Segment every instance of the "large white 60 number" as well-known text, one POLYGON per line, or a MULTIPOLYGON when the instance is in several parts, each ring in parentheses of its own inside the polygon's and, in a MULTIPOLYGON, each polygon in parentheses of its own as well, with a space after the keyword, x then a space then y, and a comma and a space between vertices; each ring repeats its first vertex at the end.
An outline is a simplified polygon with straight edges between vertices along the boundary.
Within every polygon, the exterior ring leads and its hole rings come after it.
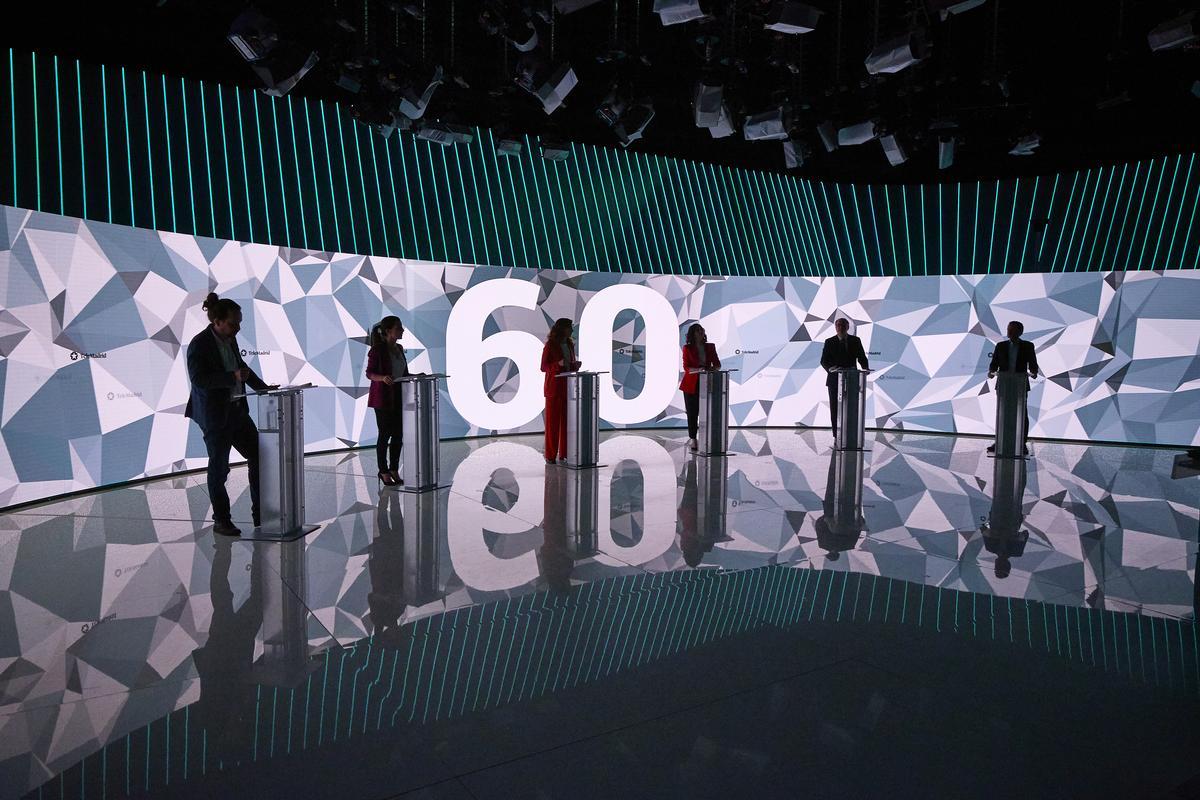
POLYGON ((542 382, 539 378, 542 344, 535 336, 522 331, 501 331, 481 341, 483 325, 493 311, 506 306, 535 309, 538 293, 537 283, 512 279, 497 279, 480 283, 464 292, 454 305, 448 319, 446 337, 447 388, 451 400, 459 414, 472 425, 482 428, 501 430, 517 428, 533 420, 543 410, 542 382), (500 404, 489 398, 483 385, 481 365, 488 360, 507 356, 515 362, 520 375, 518 392, 510 401, 500 404))
MULTIPOLYGON (((448 393, 456 409, 466 421, 479 428, 502 430, 516 429, 538 417, 544 406, 540 373, 541 340, 524 331, 503 331, 479 341, 485 321, 496 310, 503 307, 536 308, 538 284, 514 279, 496 279, 477 284, 463 293, 450 311, 446 338, 447 352, 448 393), (489 398, 483 385, 481 363, 503 356, 514 360, 521 376, 516 396, 506 403, 498 403, 489 398)), ((678 376, 677 319, 668 299, 647 286, 619 283, 597 292, 589 301, 580 319, 580 359, 586 369, 611 373, 613 360, 612 331, 616 315, 627 308, 638 312, 645 323, 645 379, 642 391, 635 398, 619 398, 610 379, 600 381, 600 417, 615 424, 631 424, 651 419, 668 406, 676 390, 678 376)))
POLYGON ((632 284, 619 284, 604 288, 590 299, 580 320, 579 357, 585 369, 611 372, 613 359, 612 332, 616 314, 627 309, 635 310, 645 323, 645 379, 642 391, 634 398, 620 398, 614 389, 612 379, 600 381, 599 413, 602 418, 614 424, 632 424, 652 419, 668 406, 676 391, 679 372, 678 321, 675 313, 666 297, 647 286, 632 284))

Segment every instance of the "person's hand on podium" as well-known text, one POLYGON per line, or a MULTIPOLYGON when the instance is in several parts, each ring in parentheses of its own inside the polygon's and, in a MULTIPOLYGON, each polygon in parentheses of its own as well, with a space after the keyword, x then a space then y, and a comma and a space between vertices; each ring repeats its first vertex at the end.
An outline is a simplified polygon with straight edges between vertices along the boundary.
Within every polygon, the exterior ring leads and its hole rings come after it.
POLYGON ((380 381, 386 385, 390 386, 394 384, 394 378, 390 375, 384 375, 380 377, 380 381))
POLYGON ((280 389, 280 384, 268 384, 266 387, 266 391, 272 391, 280 389))
POLYGON ((580 361, 573 361, 569 366, 569 371, 576 372, 580 371, 582 365, 580 361))
POLYGON ((247 368, 237 368, 233 372, 235 379, 241 382, 246 382, 251 374, 251 371, 247 368))
POLYGON ((989 371, 987 375, 988 379, 991 379, 996 377, 996 372, 992 371, 989 371))

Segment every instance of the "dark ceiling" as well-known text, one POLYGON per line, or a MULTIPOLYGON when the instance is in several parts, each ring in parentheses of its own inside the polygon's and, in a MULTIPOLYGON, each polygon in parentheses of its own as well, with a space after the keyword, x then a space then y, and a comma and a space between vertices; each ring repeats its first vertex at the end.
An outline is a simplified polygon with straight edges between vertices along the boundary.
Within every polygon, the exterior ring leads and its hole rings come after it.
MULTIPOLYGON (((653 103, 656 114, 635 149, 735 166, 784 171, 781 142, 745 142, 740 132, 720 140, 693 124, 692 88, 700 78, 725 85, 725 98, 736 119, 784 104, 790 131, 809 152, 798 174, 845 180, 901 182, 994 178, 1082 167, 1190 151, 1200 142, 1200 51, 1195 45, 1153 54, 1146 40, 1149 29, 1192 8, 1171 0, 1073 0, 1026 2, 992 0, 943 22, 931 9, 932 0, 810 0, 823 13, 815 32, 786 36, 763 29, 771 0, 700 0, 710 19, 663 27, 650 0, 603 0, 569 15, 550 13, 551 0, 502 0, 510 20, 530 19, 539 32, 538 58, 572 65, 580 81, 561 108, 548 117, 536 99, 513 83, 522 53, 480 24, 480 0, 358 0, 336 3, 261 1, 255 7, 278 22, 286 40, 317 51, 322 59, 292 92, 346 103, 368 118, 393 98, 380 75, 405 83, 443 65, 449 80, 436 91, 425 117, 612 146, 617 139, 595 114, 613 84, 653 103), (898 135, 910 155, 907 164, 891 167, 878 141, 826 153, 815 129, 824 120, 838 126, 873 118, 898 135), (933 50, 928 58, 894 75, 869 76, 862 62, 875 44, 916 27, 924 27, 933 50), (954 123, 958 149, 953 167, 937 169, 937 123, 954 123), (337 85, 348 61, 360 63, 361 90, 354 94, 337 85), (1042 145, 1030 156, 1008 155, 1018 138, 1038 134, 1042 145)), ((246 3, 190 0, 136 1, 68 6, 34 3, 20 20, 8 19, 3 36, 11 47, 252 87, 263 86, 225 36, 246 3)))

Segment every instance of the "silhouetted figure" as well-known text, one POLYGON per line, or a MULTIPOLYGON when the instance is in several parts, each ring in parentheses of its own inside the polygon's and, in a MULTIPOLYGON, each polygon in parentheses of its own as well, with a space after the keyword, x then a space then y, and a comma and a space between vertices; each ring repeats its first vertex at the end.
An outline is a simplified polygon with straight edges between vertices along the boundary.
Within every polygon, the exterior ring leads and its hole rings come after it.
POLYGON ((869 369, 867 357, 860 338, 849 333, 849 320, 840 317, 835 323, 836 335, 825 339, 820 364, 829 373, 826 381, 830 406, 831 426, 836 435, 837 430, 838 400, 838 375, 830 370, 844 368, 852 368, 857 364, 863 369, 869 369))
MULTIPOLYGON (((989 367, 988 378, 994 377, 1000 372, 1025 374, 1037 377, 1039 370, 1033 343, 1020 338, 1024 330, 1023 322, 1013 321, 1007 325, 1007 339, 995 345, 989 367)), ((1029 433, 1029 421, 1027 401, 1023 410, 1025 435, 1023 439, 1027 442, 1029 433)), ((995 444, 988 447, 988 452, 995 452, 995 444)), ((1026 378, 1026 389, 1029 390, 1029 382, 1026 378)), ((1028 453, 1027 443, 1024 448, 1024 452, 1028 453)))
POLYGON ((574 565, 574 557, 569 548, 566 514, 567 473, 562 470, 546 469, 543 498, 543 527, 544 541, 537 554, 540 574, 552 590, 565 592, 571 588, 570 578, 574 565))
POLYGON ((818 545, 825 551, 828 560, 837 561, 841 553, 855 548, 865 527, 861 506, 863 472, 862 468, 863 456, 862 451, 834 451, 830 458, 825 495, 823 501, 823 515, 814 522, 818 545))
POLYGON ((375 412, 378 434, 376 449, 379 480, 385 485, 394 486, 404 484, 399 472, 402 438, 401 390, 396 381, 410 374, 405 351, 398 341, 405 332, 399 317, 390 315, 385 317, 371 329, 370 346, 365 373, 370 382, 368 404, 375 412))
POLYGON ((573 323, 569 318, 559 318, 554 324, 548 334, 542 354, 541 369, 545 374, 544 384, 545 410, 545 457, 547 464, 565 463, 567 452, 567 389, 566 382, 557 378, 560 373, 579 371, 581 364, 576 358, 576 351, 572 341, 573 323))
POLYGON ((376 518, 377 534, 368 548, 368 572, 370 579, 368 606, 375 636, 384 644, 395 643, 401 624, 401 619, 407 607, 405 592, 405 527, 401 509, 401 496, 395 492, 380 492, 376 518))
POLYGON ((1029 537, 1028 532, 1021 529, 1024 520, 1023 499, 1027 482, 1027 469, 1025 460, 996 459, 993 467, 992 504, 987 521, 981 527, 984 549, 996 556, 995 574, 998 579, 1006 578, 1012 571, 1011 559, 1022 556, 1029 537))
POLYGON ((256 686, 250 679, 256 638, 263 622, 263 603, 257 544, 249 573, 251 582, 250 596, 235 610, 229 578, 232 556, 232 543, 229 538, 214 538, 215 551, 210 576, 210 595, 213 611, 206 643, 192 654, 200 680, 201 690, 196 709, 200 723, 208 733, 208 747, 217 757, 231 760, 248 756, 248 748, 253 735, 256 686))
POLYGON ((688 328, 682 352, 683 376, 680 385, 684 400, 688 431, 688 445, 692 451, 698 450, 699 376, 697 370, 710 371, 720 369, 721 363, 713 344, 708 344, 705 329, 696 322, 688 328))

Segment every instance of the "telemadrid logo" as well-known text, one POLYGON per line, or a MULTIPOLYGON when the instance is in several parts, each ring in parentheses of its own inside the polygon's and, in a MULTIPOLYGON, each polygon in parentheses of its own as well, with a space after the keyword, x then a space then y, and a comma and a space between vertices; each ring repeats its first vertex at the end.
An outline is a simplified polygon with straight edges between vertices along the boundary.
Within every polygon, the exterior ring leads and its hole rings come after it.
POLYGON ((103 359, 107 357, 107 353, 100 352, 96 353, 92 353, 76 351, 72 351, 69 356, 72 361, 76 361, 81 358, 90 359, 103 359))
POLYGON ((253 356, 261 356, 268 355, 273 351, 267 350, 253 350, 243 349, 239 352, 241 352, 242 357, 253 356))
POLYGON ((143 396, 141 391, 120 392, 118 393, 110 391, 106 395, 108 400, 121 399, 141 398, 143 396))

